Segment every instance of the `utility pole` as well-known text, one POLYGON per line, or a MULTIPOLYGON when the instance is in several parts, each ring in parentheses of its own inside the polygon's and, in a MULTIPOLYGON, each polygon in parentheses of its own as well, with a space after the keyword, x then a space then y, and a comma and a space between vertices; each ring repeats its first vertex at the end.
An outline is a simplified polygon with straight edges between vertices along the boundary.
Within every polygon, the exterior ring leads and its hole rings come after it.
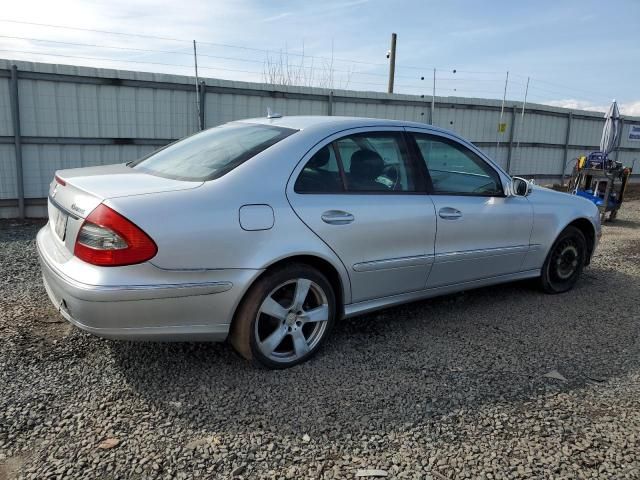
POLYGON ((197 57, 197 53, 196 42, 197 41, 193 40, 194 63, 195 69, 195 85, 196 91, 195 100, 196 104, 197 116, 198 130, 202 130, 203 126, 201 122, 200 104, 199 97, 199 81, 198 74, 197 57))
POLYGON ((396 47, 397 34, 392 32, 391 41, 391 48, 389 52, 388 57, 390 61, 389 68, 388 93, 393 93, 395 72, 396 47))
POLYGON ((436 86, 436 68, 434 68, 433 71, 433 84, 432 97, 431 108, 430 125, 434 125, 435 106, 436 86))
POLYGON ((525 109, 527 102, 528 91, 529 87, 530 77, 527 77, 527 81, 525 90, 524 99, 522 105, 521 113, 520 118, 520 129, 519 127, 518 132, 517 151, 520 147, 520 141, 522 137, 522 133, 524 130, 524 121, 525 109))
POLYGON ((507 89, 508 83, 509 73, 507 70, 506 75, 505 84, 503 97, 500 112, 499 122, 497 131, 496 142, 496 157, 498 157, 499 153, 500 138, 500 134, 503 133, 502 126, 503 128, 502 122, 504 111, 504 106, 506 98, 507 89))

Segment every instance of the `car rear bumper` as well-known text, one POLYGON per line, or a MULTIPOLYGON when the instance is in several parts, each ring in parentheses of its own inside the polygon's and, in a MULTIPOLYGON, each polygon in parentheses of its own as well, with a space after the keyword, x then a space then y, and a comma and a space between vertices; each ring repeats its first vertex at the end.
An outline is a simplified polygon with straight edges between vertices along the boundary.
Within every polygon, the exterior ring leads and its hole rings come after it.
POLYGON ((185 271, 163 270, 148 263, 124 267, 97 267, 86 263, 64 253, 48 223, 38 234, 36 242, 45 288, 49 297, 64 318, 76 326, 90 333, 107 338, 133 340, 156 340, 167 341, 198 340, 221 341, 226 339, 235 309, 247 288, 260 271, 243 269, 228 269, 201 271, 185 271))

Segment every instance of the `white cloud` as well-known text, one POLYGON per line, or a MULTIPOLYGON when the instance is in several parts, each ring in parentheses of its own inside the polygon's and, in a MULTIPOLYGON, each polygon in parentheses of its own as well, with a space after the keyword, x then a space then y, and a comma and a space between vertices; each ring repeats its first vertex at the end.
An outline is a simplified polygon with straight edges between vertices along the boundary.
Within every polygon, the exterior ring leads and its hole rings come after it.
POLYGON ((281 20, 292 15, 292 13, 290 12, 285 12, 265 18, 261 21, 266 22, 274 22, 280 20, 281 20))
MULTIPOLYGON (((604 70, 621 55, 633 58, 632 42, 616 39, 616 47, 603 53, 594 47, 609 48, 601 39, 575 42, 562 39, 539 46, 540 40, 535 34, 543 22, 547 29, 551 20, 556 32, 564 31, 556 26, 569 16, 576 17, 573 7, 562 8, 547 21, 548 13, 529 8, 516 19, 508 8, 492 14, 483 21, 487 9, 469 0, 467 6, 449 6, 457 2, 443 2, 442 8, 432 9, 427 1, 413 0, 411 7, 399 8, 393 3, 380 0, 327 0, 320 2, 245 0, 55 0, 6 0, 0 18, 0 58, 189 75, 193 74, 193 39, 197 40, 199 74, 203 77, 264 82, 266 64, 284 51, 285 61, 297 65, 304 63, 307 71, 323 71, 329 57, 334 70, 334 86, 365 90, 386 91, 388 70, 386 57, 390 31, 397 31, 399 38, 396 92, 422 94, 430 91, 430 75, 434 64, 438 67, 438 94, 502 99, 505 70, 511 71, 508 98, 523 98, 526 78, 531 73, 530 100, 550 100, 548 104, 606 112, 608 94, 592 94, 593 103, 573 99, 573 95, 583 95, 573 87, 579 85, 587 91, 610 90, 622 98, 635 98, 633 79, 639 62, 616 63, 616 74, 605 78, 592 75, 577 77, 573 65, 587 55, 590 62, 598 62, 604 70), (459 69, 455 79, 447 79, 454 67, 459 69), (424 18, 429 19, 429 35, 425 36, 424 18), (547 87, 541 79, 560 82, 547 87), (30 23, 6 22, 11 19, 30 23), (57 28, 52 25, 77 28, 57 28)), ((621 104, 624 115, 640 115, 640 102, 621 104)), ((590 13, 580 21, 593 21, 594 13, 590 13)))
MULTIPOLYGON (((577 99, 563 99, 561 100, 552 100, 541 102, 544 104, 558 107, 583 110, 601 112, 607 112, 609 105, 596 104, 588 101, 577 99)), ((634 101, 636 102, 618 103, 621 115, 632 116, 640 116, 640 101, 634 101)))
POLYGON ((623 115, 636 116, 640 116, 640 101, 634 101, 636 102, 632 102, 621 105, 621 112, 623 115))
POLYGON ((553 100, 541 102, 544 104, 564 108, 584 110, 602 112, 606 112, 608 108, 608 105, 599 105, 588 101, 576 99, 563 99, 559 100, 553 100))

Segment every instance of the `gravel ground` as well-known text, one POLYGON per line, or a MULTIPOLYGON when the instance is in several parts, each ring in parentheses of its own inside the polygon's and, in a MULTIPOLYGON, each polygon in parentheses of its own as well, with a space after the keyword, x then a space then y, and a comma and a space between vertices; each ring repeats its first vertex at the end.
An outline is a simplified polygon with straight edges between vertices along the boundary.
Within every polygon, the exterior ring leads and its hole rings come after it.
POLYGON ((248 366, 225 344, 136 344, 98 339, 68 326, 51 308, 40 281, 33 239, 41 223, 0 223, 0 479, 13 478, 354 478, 363 469, 382 469, 392 478, 640 478, 640 200, 626 203, 617 221, 605 227, 602 243, 592 265, 571 294, 547 297, 526 282, 478 290, 395 308, 340 323, 326 346, 312 361, 284 372, 259 371, 248 366))

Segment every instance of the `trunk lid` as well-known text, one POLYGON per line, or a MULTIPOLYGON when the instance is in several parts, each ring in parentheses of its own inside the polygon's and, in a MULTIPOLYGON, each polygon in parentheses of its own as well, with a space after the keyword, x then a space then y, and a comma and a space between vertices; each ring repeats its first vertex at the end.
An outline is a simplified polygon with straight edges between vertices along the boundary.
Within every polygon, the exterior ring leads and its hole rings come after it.
POLYGON ((156 176, 129 167, 124 164, 109 165, 57 171, 54 178, 49 187, 48 202, 49 223, 54 236, 66 250, 69 254, 73 253, 76 238, 79 230, 86 217, 104 200, 114 198, 190 189, 199 187, 204 182, 183 181, 156 176))

